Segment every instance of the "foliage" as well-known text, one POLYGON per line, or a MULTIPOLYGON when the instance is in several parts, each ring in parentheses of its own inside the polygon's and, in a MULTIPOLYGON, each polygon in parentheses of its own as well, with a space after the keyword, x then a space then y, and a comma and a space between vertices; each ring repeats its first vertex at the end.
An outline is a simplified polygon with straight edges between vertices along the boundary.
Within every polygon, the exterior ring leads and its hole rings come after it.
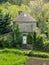
POLYGON ((36 44, 36 32, 34 32, 33 35, 33 48, 35 48, 36 44))
POLYGON ((0 11, 0 34, 4 34, 10 32, 11 30, 10 24, 11 18, 12 17, 8 14, 10 13, 3 15, 3 14, 1 10, 0 11))
POLYGON ((27 38, 27 42, 28 44, 32 44, 33 42, 33 33, 28 33, 27 38))
POLYGON ((49 58, 49 53, 42 52, 38 51, 30 51, 26 50, 14 49, 6 49, 8 48, 0 50, 0 54, 4 53, 7 54, 12 54, 12 53, 16 55, 17 55, 17 54, 21 56, 21 55, 24 56, 22 55, 31 56, 40 57, 45 58, 49 58))
POLYGON ((42 33, 46 33, 44 32, 48 30, 47 28, 47 25, 49 25, 49 24, 47 24, 49 17, 48 19, 49 15, 48 5, 46 8, 47 2, 45 5, 44 0, 36 0, 34 1, 33 2, 30 7, 32 12, 33 17, 35 17, 38 22, 38 25, 40 26, 38 26, 40 29, 42 33))
POLYGON ((46 38, 44 34, 37 34, 35 31, 34 34, 33 39, 34 37, 33 41, 34 41, 33 45, 35 51, 36 50, 43 51, 44 47, 43 49, 44 45, 44 40, 45 42, 46 38))
MULTIPOLYGON (((37 20, 39 29, 42 34, 41 34, 34 32, 33 36, 32 38, 32 34, 29 33, 27 39, 28 39, 27 43, 31 44, 30 43, 32 44, 32 42, 34 47, 36 50, 40 50, 44 51, 42 50, 49 52, 49 41, 47 41, 48 38, 49 40, 49 3, 46 3, 42 0, 34 0, 30 2, 33 4, 30 4, 30 8, 27 6, 29 2, 29 0, 22 0, 24 1, 20 0, 8 0, 10 1, 2 4, 0 4, 0 10, 1 8, 0 13, 0 34, 5 34, 6 33, 10 31, 11 31, 11 24, 12 24, 14 23, 10 21, 12 17, 12 21, 13 20, 17 17, 19 13, 18 14, 19 10, 22 11, 27 11, 29 14, 31 11, 31 15, 37 20), (43 35, 43 33, 47 35, 47 37, 44 36, 46 35, 43 35), (12 3, 9 3, 10 2, 12 3), (46 42, 45 40, 46 39, 46 42)), ((12 47, 16 46, 18 49, 20 44, 21 46, 22 40, 22 35, 23 34, 19 33, 19 29, 17 25, 13 34, 13 32, 10 34, 13 35, 9 37, 5 35, 2 36, 0 35, 0 47, 4 48, 5 47, 12 47), (13 37, 14 38, 16 39, 14 41, 13 37), (13 36, 14 33, 14 37, 13 36)), ((2 1, 4 0, 0 0, 0 3, 6 1, 9 1, 7 0, 2 1)))
POLYGON ((8 2, 7 2, 3 4, 0 4, 0 9, 2 9, 2 11, 4 14, 9 12, 11 16, 12 20, 16 18, 17 17, 19 13, 18 14, 19 10, 24 11, 26 11, 30 13, 30 8, 26 5, 23 4, 19 7, 18 5, 12 4, 8 2), (5 11, 6 11, 6 12, 5 13, 5 11))
POLYGON ((44 41, 42 36, 41 34, 38 38, 37 36, 36 43, 36 47, 34 47, 38 50, 43 50, 43 48, 44 42, 42 41, 44 41))
POLYGON ((15 4, 21 6, 23 4, 24 4, 28 5, 30 1, 31 0, 6 0, 2 1, 4 0, 0 0, 0 3, 4 3, 8 1, 9 2, 12 4, 15 4))
POLYGON ((34 39, 36 41, 33 43, 35 48, 36 48, 37 51, 37 47, 39 50, 43 50, 44 51, 45 48, 45 52, 47 47, 47 52, 49 48, 49 45, 46 40, 49 39, 49 2, 47 3, 44 2, 44 0, 36 0, 34 1, 30 4, 30 7, 32 12, 31 13, 33 17, 34 17, 37 21, 38 22, 38 27, 39 27, 41 33, 44 33, 39 35, 37 34, 35 36, 36 39, 34 39), (44 36, 46 34, 46 36, 44 36), (44 35, 43 35, 44 34, 44 35), (45 44, 44 44, 45 43, 45 44))
POLYGON ((12 29, 15 31, 14 32, 3 34, 5 35, 0 35, 0 48, 12 48, 10 47, 14 48, 12 47, 16 48, 20 48, 20 47, 22 43, 22 35, 19 31, 19 29, 17 25, 16 28, 12 29), (14 30, 14 29, 15 29, 16 30, 14 30))
POLYGON ((0 60, 1 58, 0 63, 2 65, 12 65, 10 64, 14 65, 12 64, 17 65, 21 65, 25 64, 28 58, 25 56, 20 55, 20 56, 13 53, 4 53, 0 54, 0 60))
POLYGON ((19 30, 19 26, 17 24, 15 25, 14 23, 13 28, 13 47, 16 47, 16 45, 21 45, 22 43, 22 35, 19 30))
POLYGON ((22 43, 22 37, 21 33, 16 36, 16 33, 15 35, 14 33, 15 37, 13 37, 13 33, 7 33, 9 34, 1 35, 0 36, 0 48, 20 48, 22 43), (18 37, 17 38, 17 36, 18 36, 18 37))
POLYGON ((21 45, 22 41, 22 36, 19 30, 19 26, 17 25, 15 30, 16 36, 16 43, 21 45))
POLYGON ((20 55, 24 55, 29 54, 30 51, 29 50, 25 50, 15 49, 11 48, 13 49, 3 48, 5 49, 0 50, 0 54, 3 53, 12 53, 20 55))
POLYGON ((41 51, 49 52, 49 41, 46 36, 45 34, 37 34, 36 32, 36 39, 34 40, 35 42, 34 41, 33 46, 34 50, 41 51))
POLYGON ((44 50, 45 52, 49 52, 49 40, 48 40, 44 42, 44 50))
POLYGON ((31 0, 9 0, 10 3, 15 4, 21 6, 23 4, 24 4, 28 5, 30 1, 31 0))
POLYGON ((0 35, 0 48, 11 48, 12 46, 12 39, 11 35, 7 34, 3 35, 0 35))
POLYGON ((7 0, 0 0, 0 3, 7 2, 7 0))
POLYGON ((41 57, 44 58, 49 58, 49 53, 40 52, 38 51, 39 52, 35 51, 31 51, 29 54, 29 56, 41 57))

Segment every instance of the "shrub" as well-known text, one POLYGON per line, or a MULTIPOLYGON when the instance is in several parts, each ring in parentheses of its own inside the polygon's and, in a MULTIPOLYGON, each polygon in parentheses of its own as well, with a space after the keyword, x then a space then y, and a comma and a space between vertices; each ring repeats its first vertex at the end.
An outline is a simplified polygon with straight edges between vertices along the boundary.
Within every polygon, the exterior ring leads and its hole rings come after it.
POLYGON ((7 34, 5 35, 1 35, 0 38, 0 48, 11 48, 12 46, 12 39, 10 35, 11 34, 7 34))
POLYGON ((15 49, 10 49, 4 48, 6 49, 0 50, 0 54, 3 53, 10 53, 11 54, 12 53, 20 55, 32 56, 45 58, 49 58, 49 53, 42 52, 38 51, 31 51, 25 50, 27 51, 23 50, 15 49))
POLYGON ((16 44, 16 48, 19 49, 22 47, 18 44, 17 46, 16 44))
POLYGON ((24 51, 16 49, 10 49, 4 48, 6 49, 0 50, 0 54, 3 53, 12 53, 22 55, 27 55, 28 53, 28 51, 24 51))
POLYGON ((12 31, 11 26, 11 17, 9 13, 5 14, 6 15, 3 14, 1 8, 0 11, 0 35, 2 35, 6 33, 8 33, 12 31))
POLYGON ((36 42, 36 49, 39 50, 43 50, 43 45, 44 45, 43 41, 43 37, 42 36, 38 36, 40 37, 37 37, 36 42))
POLYGON ((4 42, 4 48, 11 48, 12 46, 12 39, 10 35, 6 36, 5 35, 4 42), (6 38, 6 39, 5 40, 5 38, 6 38))
POLYGON ((34 32, 33 35, 33 49, 35 49, 36 45, 36 32, 34 32))
POLYGON ((33 34, 37 36, 34 36, 34 41, 35 41, 33 45, 34 45, 34 50, 36 50, 43 51, 44 47, 43 49, 45 39, 45 35, 43 34, 33 34))
POLYGON ((48 40, 44 42, 44 50, 45 52, 49 52, 49 40, 48 40))
POLYGON ((0 36, 0 48, 3 48, 4 46, 4 40, 3 36, 0 36))
POLYGON ((33 33, 28 33, 27 38, 27 42, 28 44, 32 44, 33 42, 33 33))
POLYGON ((19 30, 19 26, 14 24, 14 26, 13 31, 14 29, 13 33, 13 37, 12 35, 13 39, 13 47, 16 47, 16 45, 21 45, 22 43, 22 35, 19 30))
POLYGON ((20 34, 20 38, 19 36, 17 41, 16 39, 16 43, 14 45, 15 40, 13 43, 13 40, 12 33, 7 33, 9 34, 1 35, 0 36, 0 48, 14 48, 12 47, 16 48, 20 48, 21 46, 21 42, 22 44, 21 39, 22 39, 20 34))
POLYGON ((40 52, 34 51, 32 51, 27 55, 31 56, 40 57, 45 58, 49 58, 49 53, 40 52))

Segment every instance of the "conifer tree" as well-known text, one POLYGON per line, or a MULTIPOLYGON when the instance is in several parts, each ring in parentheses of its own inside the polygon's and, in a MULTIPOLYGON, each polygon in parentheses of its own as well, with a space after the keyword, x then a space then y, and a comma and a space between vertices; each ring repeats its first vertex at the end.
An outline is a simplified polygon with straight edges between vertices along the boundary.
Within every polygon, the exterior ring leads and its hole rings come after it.
POLYGON ((0 11, 0 34, 4 34, 10 32, 11 30, 11 24, 10 26, 11 16, 8 14, 10 13, 3 15, 3 14, 1 10, 0 11))

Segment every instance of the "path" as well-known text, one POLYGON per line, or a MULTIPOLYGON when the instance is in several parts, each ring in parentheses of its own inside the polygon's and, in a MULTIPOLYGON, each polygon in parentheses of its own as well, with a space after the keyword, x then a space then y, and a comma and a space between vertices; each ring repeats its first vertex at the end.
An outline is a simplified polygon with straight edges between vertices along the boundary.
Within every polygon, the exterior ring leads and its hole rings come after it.
POLYGON ((45 59, 41 58, 30 57, 30 58, 25 65, 49 65, 49 59, 48 59, 43 58, 45 59))

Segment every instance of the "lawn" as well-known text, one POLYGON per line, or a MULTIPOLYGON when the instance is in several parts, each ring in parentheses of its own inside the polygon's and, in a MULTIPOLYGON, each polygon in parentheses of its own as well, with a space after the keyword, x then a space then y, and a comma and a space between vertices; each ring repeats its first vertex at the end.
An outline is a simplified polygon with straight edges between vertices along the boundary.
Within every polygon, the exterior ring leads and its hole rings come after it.
POLYGON ((44 59, 48 58, 49 60, 49 53, 42 52, 38 51, 24 50, 16 49, 10 49, 4 48, 6 49, 0 49, 0 65, 25 65, 25 64, 29 58, 30 57, 37 57, 46 58, 44 59), (29 56, 29 57, 28 58, 28 56, 29 56))
POLYGON ((26 62, 28 58, 25 56, 19 55, 12 53, 1 53, 0 56, 0 65, 24 65, 26 62))
POLYGON ((32 50, 28 50, 16 49, 12 49, 4 48, 6 49, 1 49, 0 52, 0 54, 6 53, 11 54, 18 55, 27 56, 40 57, 45 58, 49 58, 49 53, 37 51, 32 50))

